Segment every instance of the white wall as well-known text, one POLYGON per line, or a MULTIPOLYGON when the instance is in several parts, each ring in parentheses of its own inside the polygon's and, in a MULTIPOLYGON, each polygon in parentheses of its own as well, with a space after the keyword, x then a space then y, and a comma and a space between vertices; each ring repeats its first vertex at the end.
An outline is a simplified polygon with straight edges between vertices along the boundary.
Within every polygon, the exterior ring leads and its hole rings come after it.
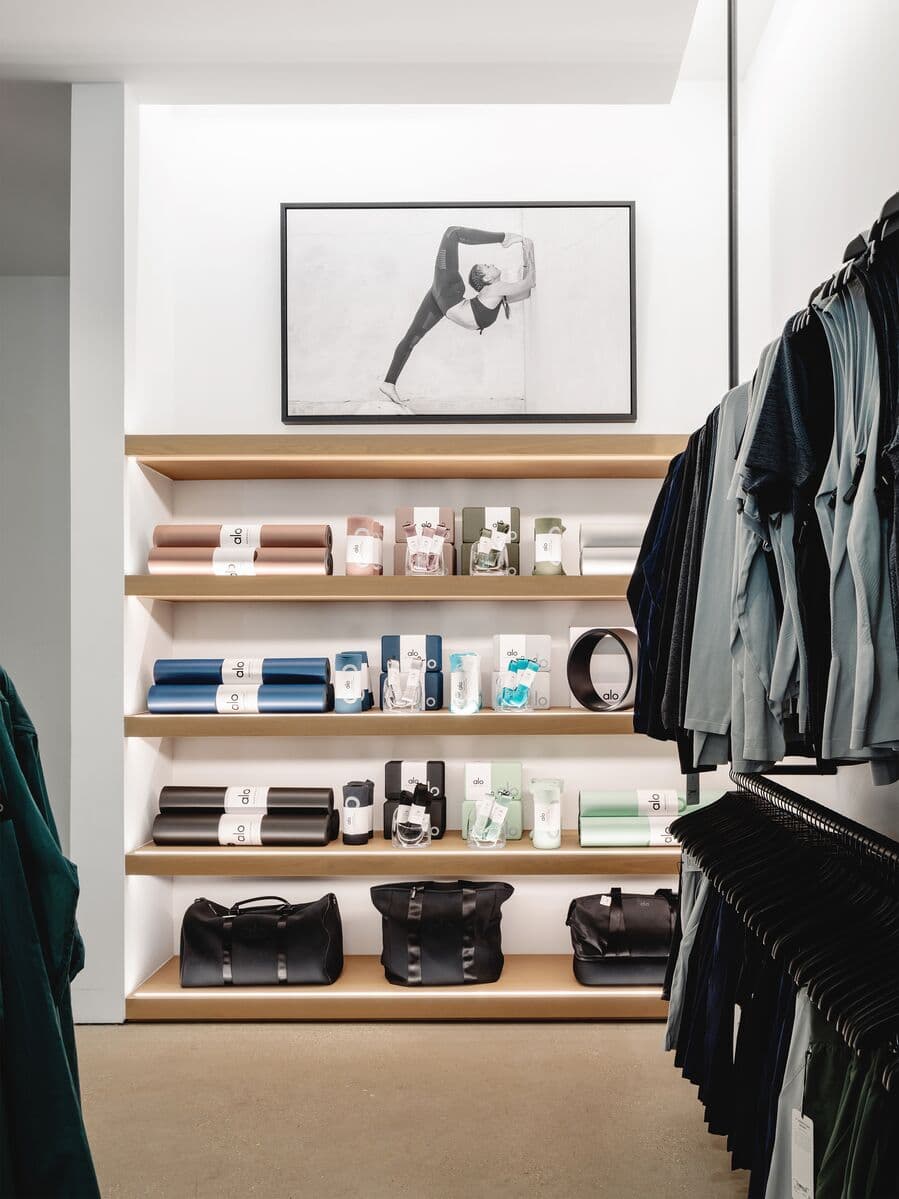
MULTIPOLYGON (((150 106, 141 108, 140 249, 137 303, 137 393, 127 415, 128 432, 279 432, 280 420, 279 204, 283 201, 582 199, 636 200, 638 431, 688 431, 701 422, 726 385, 726 295, 724 130, 721 86, 711 82, 679 85, 670 106, 230 106, 150 106)), ((353 328, 335 326, 334 353, 352 342, 353 328)), ((565 405, 565 374, 555 380, 560 405, 565 405)))
MULTIPOLYGON (((145 107, 141 108, 133 374, 126 354, 126 429, 140 433, 280 432, 279 203, 284 200, 635 199, 637 204, 638 430, 688 431, 703 419, 726 384, 722 90, 712 83, 680 88, 671 107, 145 107)), ((373 653, 381 632, 441 631, 447 646, 489 649, 489 636, 500 627, 553 634, 556 703, 567 702, 562 669, 568 625, 627 619, 624 605, 541 605, 504 613, 492 605, 367 606, 363 608, 281 605, 263 613, 254 605, 170 605, 132 600, 126 604, 126 710, 141 710, 154 656, 209 653, 240 645, 297 653, 365 646, 373 653)), ((575 569, 576 522, 607 508, 648 513, 657 484, 638 481, 535 483, 526 481, 165 483, 134 467, 127 472, 126 567, 142 570, 153 522, 170 513, 176 519, 322 519, 334 524, 338 571, 342 571, 343 519, 352 510, 381 515, 391 530, 393 508, 403 502, 520 504, 528 536, 534 515, 559 508, 570 522, 568 568, 575 569)), ((426 752, 417 741, 353 737, 349 723, 346 736, 314 741, 131 741, 125 751, 125 848, 147 841, 161 783, 253 779, 266 783, 319 781, 339 788, 351 777, 373 777, 381 794, 386 759, 426 752)), ((447 761, 451 824, 458 827, 462 765, 465 759, 511 757, 523 759, 527 773, 565 775, 565 824, 574 826, 579 787, 679 786, 673 749, 628 738, 562 739, 515 736, 461 743, 454 737, 427 743, 427 752, 447 761)), ((200 890, 219 898, 248 893, 240 880, 148 880, 126 879, 125 985, 132 988, 171 952, 185 905, 200 890)), ((586 880, 523 880, 507 922, 510 951, 567 951, 564 907, 586 880)), ((340 884, 351 950, 377 952, 379 931, 363 885, 340 884)), ((255 882, 251 889, 298 895, 321 891, 322 883, 255 882)), ((339 356, 354 330, 338 327, 329 352, 339 356)))
MULTIPOLYGON (((787 317, 806 303, 811 290, 837 268, 846 244, 875 219, 884 200, 899 188, 896 152, 896 114, 899 109, 899 80, 895 52, 899 39, 899 6, 889 0, 777 0, 744 80, 741 113, 741 376, 748 377, 755 368, 762 345, 780 333, 787 317)), ((836 781, 795 780, 795 789, 812 794, 864 823, 899 838, 899 787, 872 788, 867 766, 841 770, 836 781)))
POLYGON ((835 269, 849 240, 873 222, 884 200, 899 188, 896 152, 896 114, 899 109, 899 73, 896 69, 896 47, 899 43, 899 7, 891 0, 777 0, 742 85, 741 138, 741 297, 742 377, 750 376, 763 343, 780 332, 787 317, 807 302, 810 291, 835 269))
POLYGON ((122 585, 124 570, 124 488, 123 429, 130 305, 125 302, 132 284, 128 248, 133 237, 131 198, 126 185, 130 111, 124 87, 112 84, 85 84, 73 86, 70 273, 71 528, 73 564, 71 594, 72 662, 72 791, 71 846, 81 877, 79 919, 86 943, 87 965, 73 986, 76 1018, 86 1022, 123 1018, 124 757, 122 723, 125 672, 122 585))
POLYGON ((2 535, 3 581, 0 590, 0 661, 10 674, 37 730, 49 795, 64 847, 68 842, 70 769, 69 496, 68 314, 68 278, 5 276, 0 277, 0 506, 2 535))

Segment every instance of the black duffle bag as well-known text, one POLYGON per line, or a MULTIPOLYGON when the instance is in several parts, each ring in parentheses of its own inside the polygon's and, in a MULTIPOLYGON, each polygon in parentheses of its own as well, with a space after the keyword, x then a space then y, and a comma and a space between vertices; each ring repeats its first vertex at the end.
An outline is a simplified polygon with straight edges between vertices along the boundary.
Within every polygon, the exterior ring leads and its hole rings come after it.
POLYGON ((620 888, 613 888, 609 893, 584 896, 571 901, 566 922, 570 930, 574 954, 574 975, 583 985, 661 985, 664 981, 668 955, 671 945, 677 910, 677 897, 671 890, 661 889, 652 894, 623 894, 620 888))
POLYGON ((508 883, 461 881, 444 883, 429 881, 379 885, 371 889, 372 902, 382 916, 383 946, 381 960, 388 982, 406 986, 444 986, 494 982, 501 976, 504 960, 501 945, 501 906, 513 893, 513 887, 508 883))
POLYGON ((256 985, 328 985, 338 980, 343 968, 343 944, 341 920, 336 895, 330 894, 309 903, 291 904, 277 896, 264 896, 242 901, 228 908, 203 897, 194 901, 184 914, 181 932, 180 980, 183 987, 202 987, 256 985))

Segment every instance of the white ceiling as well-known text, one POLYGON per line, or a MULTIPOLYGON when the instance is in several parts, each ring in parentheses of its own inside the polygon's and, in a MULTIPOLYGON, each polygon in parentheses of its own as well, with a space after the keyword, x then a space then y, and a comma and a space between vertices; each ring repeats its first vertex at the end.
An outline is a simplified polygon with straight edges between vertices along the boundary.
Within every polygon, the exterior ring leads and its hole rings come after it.
POLYGON ((58 0, 0 0, 0 77, 77 81, 120 80, 134 84, 143 99, 405 100, 451 102, 666 102, 674 91, 697 0, 457 0, 447 7, 423 0, 342 0, 264 0, 256 5, 229 0, 83 0, 65 5, 58 0))

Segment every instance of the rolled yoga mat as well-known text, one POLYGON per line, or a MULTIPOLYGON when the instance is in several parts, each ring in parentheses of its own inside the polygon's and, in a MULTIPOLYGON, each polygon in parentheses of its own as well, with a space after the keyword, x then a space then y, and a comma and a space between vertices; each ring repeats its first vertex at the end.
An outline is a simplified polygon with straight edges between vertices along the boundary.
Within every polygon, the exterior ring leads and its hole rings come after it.
POLYGON ((244 655, 239 657, 206 659, 159 659, 154 663, 153 680, 155 684, 242 684, 279 683, 283 684, 326 683, 330 681, 330 661, 326 657, 292 658, 269 657, 263 658, 244 655))
POLYGON ((580 562, 581 576, 593 576, 611 574, 631 575, 635 570, 640 547, 603 547, 582 549, 580 562))
POLYGON ((276 575, 333 575, 333 560, 330 550, 299 548, 273 547, 257 550, 255 565, 256 574, 261 576, 276 575))
POLYGON ((178 547, 234 548, 240 546, 248 548, 331 548, 332 538, 330 526, 325 524, 245 524, 236 525, 216 524, 160 524, 154 530, 153 543, 155 547, 167 548, 178 547))
POLYGON ((226 845, 303 846, 324 846, 333 840, 339 830, 339 816, 337 812, 312 811, 266 815, 197 813, 163 813, 155 818, 152 833, 154 843, 158 845, 185 845, 208 846, 226 845))
POLYGON ((620 817, 581 816, 579 822, 579 839, 581 847, 639 847, 676 845, 676 839, 669 833, 669 826, 674 817, 668 816, 636 817, 632 818, 620 817))
POLYGON ((663 815, 671 819, 686 810, 686 800, 673 789, 641 790, 628 791, 581 791, 579 799, 579 814, 584 817, 637 817, 655 815, 663 815))
POLYGON ((275 787, 253 786, 213 787, 189 786, 167 786, 162 788, 159 798, 159 809, 162 814, 197 812, 217 815, 242 812, 256 814, 303 812, 331 812, 334 808, 333 788, 309 787, 275 787))
POLYGON ((155 714, 266 713, 319 713, 333 710, 333 689, 329 684, 319 683, 301 684, 225 685, 220 686, 201 684, 175 684, 151 685, 148 694, 148 710, 155 714))
POLYGON ((582 523, 580 527, 580 549, 604 547, 625 547, 640 546, 646 529, 647 521, 646 516, 614 514, 610 514, 582 523))
POLYGON ((330 549, 322 547, 299 548, 279 547, 256 549, 251 548, 235 550, 197 547, 166 547, 151 549, 148 556, 148 573, 164 575, 256 575, 260 576, 284 574, 324 576, 333 574, 333 561, 330 549))

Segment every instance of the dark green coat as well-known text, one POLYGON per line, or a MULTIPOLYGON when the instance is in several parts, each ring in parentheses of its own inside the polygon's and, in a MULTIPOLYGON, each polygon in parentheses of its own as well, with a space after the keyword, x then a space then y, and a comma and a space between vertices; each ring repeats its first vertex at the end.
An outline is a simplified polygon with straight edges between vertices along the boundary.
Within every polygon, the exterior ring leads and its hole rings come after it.
POLYGON ((75 920, 78 891, 77 870, 62 853, 47 795, 34 728, 8 676, 0 670, 0 874, 0 1195, 24 1199, 89 1199, 100 1196, 81 1115, 69 982, 84 964, 83 948, 75 920))

